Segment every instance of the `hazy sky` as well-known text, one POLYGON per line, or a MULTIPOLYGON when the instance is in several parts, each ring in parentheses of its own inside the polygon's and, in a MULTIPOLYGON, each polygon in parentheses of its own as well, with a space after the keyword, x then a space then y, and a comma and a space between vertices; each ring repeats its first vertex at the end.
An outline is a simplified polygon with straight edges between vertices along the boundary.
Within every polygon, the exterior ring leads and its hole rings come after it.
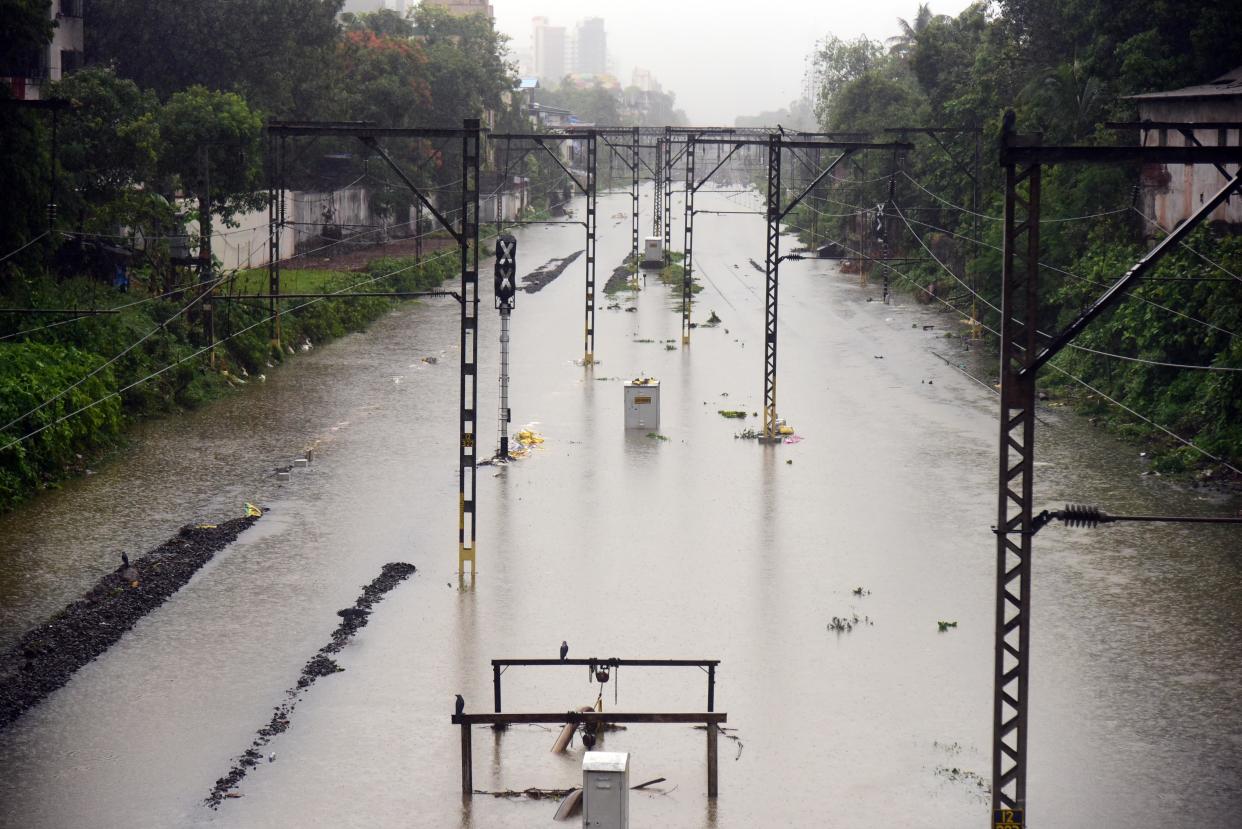
MULTIPOLYGON (((799 0, 692 2, 681 0, 492 0, 498 28, 512 37, 510 48, 516 52, 530 50, 531 17, 542 16, 570 31, 580 18, 604 17, 610 61, 623 84, 628 84, 634 66, 650 69, 665 88, 676 93, 678 106, 686 111, 692 123, 732 125, 734 116, 780 108, 799 95, 807 59, 817 39, 831 33, 848 40, 862 34, 882 41, 898 32, 897 18, 914 18, 918 0, 799 0)), ((955 15, 970 4, 968 0, 932 0, 931 9, 936 13, 955 15)))

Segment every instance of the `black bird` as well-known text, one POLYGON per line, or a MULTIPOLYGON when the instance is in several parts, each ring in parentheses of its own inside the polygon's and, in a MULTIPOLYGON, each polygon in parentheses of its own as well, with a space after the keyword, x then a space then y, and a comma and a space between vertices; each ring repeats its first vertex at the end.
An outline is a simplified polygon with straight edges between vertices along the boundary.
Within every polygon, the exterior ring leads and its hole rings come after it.
POLYGON ((563 641, 560 647, 560 659, 565 660, 567 656, 568 650, 568 646, 567 641, 563 641))
POLYGON ((456 702, 455 711, 456 715, 460 715, 464 713, 465 702, 463 696, 457 693, 456 698, 456 702))
POLYGON ((139 577, 137 569, 130 563, 127 553, 121 551, 122 565, 119 569, 120 574, 123 580, 129 583, 131 587, 137 588, 139 584, 139 577))

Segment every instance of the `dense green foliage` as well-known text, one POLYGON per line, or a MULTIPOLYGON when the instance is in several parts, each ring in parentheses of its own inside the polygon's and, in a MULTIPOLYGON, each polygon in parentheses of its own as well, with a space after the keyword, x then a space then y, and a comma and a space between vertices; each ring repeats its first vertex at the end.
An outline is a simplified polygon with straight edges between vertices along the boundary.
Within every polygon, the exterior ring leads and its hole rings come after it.
MULTIPOLYGON (((265 204, 263 122, 269 118, 363 120, 386 126, 460 126, 462 119, 495 116, 496 127, 522 130, 526 125, 509 95, 514 80, 503 38, 486 17, 454 18, 438 8, 420 8, 407 20, 391 12, 337 17, 342 0, 218 0, 193 6, 132 0, 95 0, 86 4, 87 67, 54 84, 49 92, 71 104, 58 118, 56 166, 51 166, 52 118, 47 112, 10 111, 0 125, 0 304, 11 307, 59 308, 122 307, 121 313, 58 321, 54 316, 3 315, 0 327, 0 508, 83 468, 86 462, 119 439, 128 419, 200 404, 289 355, 273 350, 266 304, 227 298, 266 289, 266 279, 223 274, 203 244, 198 268, 187 267, 186 248, 201 236, 191 222, 216 216, 228 224, 236 214, 265 204), (218 342, 211 368, 200 279, 218 280, 213 316, 218 342), (59 212, 53 228, 46 218, 54 181, 59 212)), ((346 161, 383 186, 373 189, 371 208, 392 218, 406 213, 410 193, 370 151, 343 139, 317 142, 316 155, 293 151, 286 159, 287 187, 313 189, 345 185, 323 175, 320 160, 346 161)), ((393 305, 381 297, 335 301, 282 301, 283 343, 318 342, 361 328, 393 305)), ((329 292, 359 286, 415 291, 437 286, 455 267, 454 257, 441 255, 416 266, 400 260, 376 260, 366 273, 291 272, 285 285, 329 292)), ((0 0, 0 64, 22 68, 47 47, 53 30, 47 0, 0 0)), ((449 186, 460 177, 460 156, 452 142, 397 142, 389 150, 420 184, 449 186)))
MULTIPOLYGON (((121 438, 125 424, 133 418, 197 406, 221 394, 245 375, 258 376, 290 354, 272 351, 266 306, 219 300, 217 371, 209 371, 201 329, 181 310, 196 295, 189 289, 184 296, 156 299, 127 307, 120 314, 90 317, 13 336, 22 329, 0 331, 0 506, 6 510, 36 489, 83 470, 87 462, 121 438)), ((362 328, 394 307, 391 299, 370 297, 348 300, 283 300, 282 331, 284 343, 323 342, 362 328)), ((312 272, 316 288, 326 292, 356 290, 420 291, 435 288, 456 271, 456 257, 441 255, 416 266, 411 260, 382 259, 372 262, 365 273, 312 272)), ((45 277, 24 282, 24 298, 36 305, 66 307, 115 304, 115 298, 102 294, 97 282, 81 279, 61 283, 45 277)))
MULTIPOLYGON (((1242 42, 1230 35, 1242 29, 1242 5, 1201 0, 1137 4, 1118 0, 1006 0, 993 4, 977 3, 955 17, 935 15, 925 3, 886 45, 863 38, 848 43, 829 36, 813 55, 821 129, 872 134, 880 140, 893 140, 884 128, 928 126, 977 129, 979 137, 979 216, 974 215, 975 134, 908 135, 916 145, 895 176, 892 153, 850 160, 834 182, 813 194, 794 220, 805 236, 844 244, 847 255, 861 247, 875 257, 885 245, 875 227, 882 224, 890 255, 924 260, 914 264, 872 265, 929 302, 945 303, 968 316, 973 306, 986 327, 999 327, 1000 254, 1003 181, 994 146, 1004 111, 1014 110, 1018 132, 1041 132, 1045 143, 1132 143, 1136 134, 1107 130, 1105 121, 1136 119, 1136 106, 1125 96, 1207 82, 1242 63, 1242 42), (874 207, 888 205, 881 219, 874 207)), ((1125 431, 1159 441, 1167 451, 1160 460, 1168 469, 1205 458, 1102 399, 1104 394, 1237 466, 1242 466, 1242 373, 1159 366, 1242 367, 1242 297, 1236 289, 1242 266, 1242 242, 1223 228, 1204 228, 1181 250, 1089 329, 1040 376, 1053 393, 1074 397, 1125 431)), ((1045 168, 1041 200, 1041 331, 1059 331, 1129 267, 1161 232, 1140 215, 1135 198, 1140 181, 1136 165, 1066 166, 1045 168)))
POLYGON ((91 0, 86 4, 87 56, 89 64, 114 66, 119 76, 133 79, 141 88, 155 91, 162 99, 193 86, 240 93, 257 109, 290 117, 312 117, 331 77, 327 68, 338 43, 339 29, 336 18, 343 0, 214 0, 190 4, 133 0, 91 0))

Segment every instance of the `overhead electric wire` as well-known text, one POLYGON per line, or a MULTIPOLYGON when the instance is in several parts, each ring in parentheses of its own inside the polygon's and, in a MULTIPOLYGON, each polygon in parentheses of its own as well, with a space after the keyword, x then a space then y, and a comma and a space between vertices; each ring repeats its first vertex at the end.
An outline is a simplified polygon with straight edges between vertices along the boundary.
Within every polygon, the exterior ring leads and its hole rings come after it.
MULTIPOLYGON (((1238 336, 1235 332, 1164 305, 1132 292, 1125 294, 1127 298, 1133 297, 1139 301, 1166 312, 1201 325, 1230 337, 1238 336)), ((958 232, 909 218, 908 221, 938 232, 942 232, 995 251, 1002 251, 1001 247, 979 240, 958 232)), ((1046 269, 1088 284, 1107 289, 1109 285, 1082 276, 1062 268, 1040 261, 1040 266, 1046 269)))
MULTIPOLYGON (((1075 375, 1051 362, 1047 365, 1111 403, 1168 435, 1189 448, 1241 475, 1242 471, 1216 455, 1203 449, 1191 441, 1182 437, 1169 429, 1116 400, 1075 375)), ((880 260, 872 260, 906 280, 932 298, 966 318, 973 319, 969 314, 927 290, 905 274, 880 260)), ((999 332, 976 319, 977 323, 995 336, 1000 337, 999 332)), ((864 256, 862 252, 854 249, 842 242, 835 242, 846 250, 864 256)))
MULTIPOLYGON (((1231 367, 1177 364, 1126 356, 1090 348, 1073 343, 1067 343, 1068 347, 1076 350, 1087 351, 1095 354, 1133 362, 1165 367, 1184 369, 1210 371, 1242 371, 1242 367, 1231 367)), ((893 207, 909 231, 934 261, 971 295, 1000 315, 1002 311, 964 282, 946 265, 939 259, 913 228, 899 206, 894 202, 893 207)), ((1053 336, 1037 329, 1038 334, 1048 339, 1053 336)))
POLYGON ((48 235, 50 231, 44 231, 20 247, 0 258, 0 262, 3 262, 19 253, 32 245, 33 245, 48 235))
POLYGON ((209 295, 213 289, 229 277, 223 276, 210 284, 198 295, 168 318, 127 347, 50 398, 0 427, 0 432, 6 431, 14 425, 32 416, 115 363, 155 334, 165 330, 168 323, 180 316, 209 295))
MULTIPOLYGON (((943 204, 947 206, 965 213, 992 221, 1004 221, 1004 218, 978 212, 952 202, 944 198, 930 190, 916 180, 905 171, 901 169, 900 174, 921 190, 943 204)), ((1079 216, 1065 217, 1041 218, 1039 223, 1060 223, 1091 219, 1126 212, 1132 208, 1128 207, 1118 208, 1079 216)))
POLYGON ((1079 383, 1088 389, 1134 416, 1163 432, 1178 441, 1208 458, 1221 464, 1235 473, 1242 476, 1242 471, 1221 458, 1201 448, 1192 442, 1178 435, 1167 428, 1118 401, 1076 376, 1049 361, 1048 366, 1079 383))
MULTIPOLYGON (((0 448, 0 453, 38 434, 45 430, 92 408, 168 371, 185 362, 201 355, 218 345, 270 321, 275 315, 269 315, 257 321, 160 369, 141 378, 84 406, 11 441, 0 448)), ((458 252, 450 250, 422 262, 416 263, 352 284, 332 293, 337 294, 346 294, 354 288, 387 278, 443 257, 458 252)), ((317 297, 281 313, 291 313, 323 300, 332 297, 317 297)), ((490 235, 487 239, 495 238, 490 235)))
MULTIPOLYGON (((1242 281, 1242 277, 1188 245, 1183 241, 1178 244, 1199 258, 1223 272, 1237 281, 1242 281)), ((1159 222, 1145 214, 1136 207, 1131 206, 1131 209, 1144 219, 1155 227, 1159 229, 1167 235, 1170 231, 1162 226, 1159 222)))

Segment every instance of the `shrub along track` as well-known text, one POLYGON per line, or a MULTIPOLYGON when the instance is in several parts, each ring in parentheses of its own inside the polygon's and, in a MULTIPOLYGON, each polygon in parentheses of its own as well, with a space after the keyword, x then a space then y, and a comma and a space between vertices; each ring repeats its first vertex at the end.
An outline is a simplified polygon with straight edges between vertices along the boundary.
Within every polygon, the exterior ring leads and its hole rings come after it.
POLYGON ((119 640, 136 622, 163 603, 189 581, 196 571, 255 522, 257 517, 241 517, 216 525, 186 525, 178 535, 145 555, 131 561, 138 575, 136 588, 122 574, 122 567, 104 576, 90 591, 38 626, 24 634, 12 648, 0 655, 0 730, 8 726, 24 712, 67 683, 72 675, 119 640))

